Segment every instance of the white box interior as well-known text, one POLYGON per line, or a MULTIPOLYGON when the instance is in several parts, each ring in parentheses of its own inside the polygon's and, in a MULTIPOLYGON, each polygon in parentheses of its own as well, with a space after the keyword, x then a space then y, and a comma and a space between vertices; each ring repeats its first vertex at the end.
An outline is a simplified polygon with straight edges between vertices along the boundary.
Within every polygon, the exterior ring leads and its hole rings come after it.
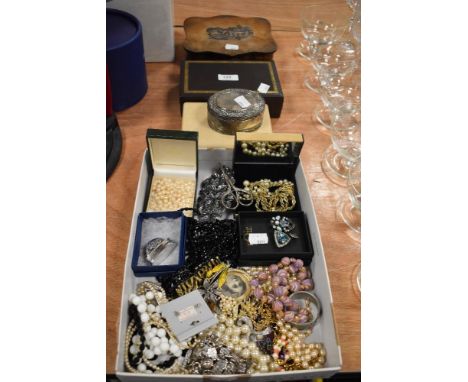
MULTIPOLYGON (((147 178, 146 162, 143 156, 132 221, 125 265, 120 317, 119 338, 116 362, 116 375, 122 381, 165 381, 172 380, 177 381, 210 380, 215 381, 220 380, 224 381, 246 379, 257 381, 269 381, 300 380, 329 377, 339 371, 342 365, 341 350, 338 342, 333 313, 333 303, 327 269, 315 213, 308 189, 307 183, 302 165, 298 166, 296 173, 296 184, 302 209, 307 216, 314 250, 314 256, 310 266, 315 286, 314 291, 322 303, 322 315, 313 330, 311 337, 313 341, 323 343, 327 352, 327 358, 326 367, 321 369, 239 375, 192 375, 176 374, 172 375, 140 374, 129 373, 124 371, 124 356, 125 334, 128 322, 128 296, 135 291, 137 284, 143 281, 154 281, 154 277, 135 277, 131 268, 131 260, 132 256, 137 217, 143 208, 147 178)), ((232 150, 214 149, 216 150, 199 150, 199 176, 198 188, 204 179, 210 176, 212 169, 221 164, 232 166, 232 150)))

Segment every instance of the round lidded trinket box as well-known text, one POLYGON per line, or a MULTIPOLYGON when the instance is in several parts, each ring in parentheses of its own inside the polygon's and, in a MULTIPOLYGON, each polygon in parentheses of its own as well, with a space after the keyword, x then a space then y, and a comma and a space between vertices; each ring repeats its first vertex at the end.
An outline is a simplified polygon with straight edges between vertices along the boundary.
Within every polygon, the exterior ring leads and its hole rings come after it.
POLYGON ((214 130, 224 134, 233 135, 237 132, 251 132, 259 129, 263 121, 263 114, 265 107, 265 102, 262 96, 258 92, 245 89, 226 89, 213 94, 208 100, 208 124, 214 130))

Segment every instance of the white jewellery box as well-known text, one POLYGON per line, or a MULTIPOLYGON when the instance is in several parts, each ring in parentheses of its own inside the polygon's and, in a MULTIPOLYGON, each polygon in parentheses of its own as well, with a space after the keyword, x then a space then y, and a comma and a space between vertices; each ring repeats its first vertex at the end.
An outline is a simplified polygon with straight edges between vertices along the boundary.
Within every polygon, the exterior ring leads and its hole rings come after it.
MULTIPOLYGON (((297 189, 302 209, 307 217, 314 249, 314 256, 310 267, 315 285, 314 292, 320 300, 322 305, 322 315, 317 322, 310 337, 311 341, 323 343, 327 353, 327 357, 325 367, 320 369, 276 372, 236 375, 197 375, 175 374, 168 375, 146 374, 138 374, 126 372, 124 368, 124 351, 126 330, 128 323, 128 296, 135 291, 138 283, 145 281, 155 281, 153 277, 135 277, 131 268, 133 245, 138 214, 143 208, 148 177, 145 158, 145 154, 142 159, 142 164, 135 202, 125 266, 123 288, 121 304, 118 348, 115 368, 117 377, 123 382, 154 381, 162 382, 171 381, 230 381, 247 380, 255 382, 278 381, 309 380, 317 378, 327 378, 340 371, 342 364, 341 351, 336 331, 333 309, 333 302, 325 259, 314 209, 308 189, 306 177, 301 163, 298 165, 295 176, 297 189)), ((198 169, 199 179, 203 180, 211 175, 212 169, 221 164, 232 166, 232 150, 220 149, 204 150, 200 149, 198 156, 198 169)), ((199 188, 201 182, 197 182, 199 188)))
POLYGON ((161 310, 161 314, 167 321, 172 331, 180 342, 186 341, 195 335, 206 329, 210 328, 218 323, 217 317, 213 314, 199 291, 194 291, 182 296, 160 306, 161 310))

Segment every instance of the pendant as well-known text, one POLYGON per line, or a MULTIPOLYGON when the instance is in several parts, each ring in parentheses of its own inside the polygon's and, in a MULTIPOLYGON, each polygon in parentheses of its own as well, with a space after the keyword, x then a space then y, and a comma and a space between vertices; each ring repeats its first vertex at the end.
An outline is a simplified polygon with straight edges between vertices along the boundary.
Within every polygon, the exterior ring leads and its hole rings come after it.
POLYGON ((275 243, 278 248, 281 248, 287 245, 291 241, 291 237, 286 233, 281 231, 275 230, 274 231, 274 237, 275 243))

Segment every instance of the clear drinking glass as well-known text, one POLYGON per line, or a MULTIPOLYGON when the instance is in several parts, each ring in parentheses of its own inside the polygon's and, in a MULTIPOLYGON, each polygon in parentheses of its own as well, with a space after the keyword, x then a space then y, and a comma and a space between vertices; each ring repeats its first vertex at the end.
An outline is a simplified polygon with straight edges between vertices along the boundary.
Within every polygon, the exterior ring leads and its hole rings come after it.
POLYGON ((356 41, 356 42, 360 43, 361 39, 361 2, 359 1, 354 1, 354 5, 351 7, 353 11, 353 14, 350 19, 349 26, 349 30, 351 34, 356 41))
POLYGON ((317 106, 314 114, 315 118, 319 123, 319 130, 326 134, 331 134, 332 123, 335 122, 337 130, 348 129, 353 128, 358 122, 360 125, 360 82, 350 81, 343 81, 325 85, 321 87, 320 95, 323 105, 317 106), (355 119, 354 123, 351 119, 355 119))
POLYGON ((315 55, 310 59, 311 63, 311 69, 307 74, 304 83, 307 88, 318 93, 322 87, 336 86, 351 76, 358 67, 358 63, 359 53, 354 44, 348 41, 344 41, 331 44, 325 47, 319 48, 315 55))
POLYGON ((300 58, 304 60, 309 63, 314 58, 317 53, 318 49, 316 45, 312 44, 309 40, 302 40, 299 45, 296 49, 296 51, 300 58))
POLYGON ((325 45, 333 41, 340 32, 340 25, 337 24, 337 18, 335 13, 331 9, 329 10, 322 5, 317 4, 304 7, 301 11, 301 31, 304 38, 314 45, 325 45))
POLYGON ((325 151, 322 158, 321 164, 323 172, 331 181, 340 186, 346 187, 347 183, 347 176, 350 169, 360 160, 361 152, 361 131, 360 126, 350 130, 341 131, 332 127, 332 143, 325 151))
POLYGON ((321 47, 326 46, 334 42, 347 28, 342 23, 343 17, 337 18, 334 9, 320 4, 307 6, 301 9, 300 17, 301 23, 301 31, 305 40, 301 42, 299 46, 296 50, 299 56, 304 59, 309 61, 314 58, 316 54, 318 54, 321 47))
POLYGON ((322 106, 318 107, 315 112, 315 117, 322 128, 321 131, 327 134, 331 134, 332 127, 340 131, 352 130, 352 129, 359 128, 361 121, 360 103, 353 103, 345 103, 335 106, 330 109, 322 106))
POLYGON ((343 220, 346 225, 355 232, 360 233, 361 231, 361 168, 359 162, 349 169, 347 182, 348 188, 348 194, 342 198, 338 204, 337 212, 339 217, 343 220))

